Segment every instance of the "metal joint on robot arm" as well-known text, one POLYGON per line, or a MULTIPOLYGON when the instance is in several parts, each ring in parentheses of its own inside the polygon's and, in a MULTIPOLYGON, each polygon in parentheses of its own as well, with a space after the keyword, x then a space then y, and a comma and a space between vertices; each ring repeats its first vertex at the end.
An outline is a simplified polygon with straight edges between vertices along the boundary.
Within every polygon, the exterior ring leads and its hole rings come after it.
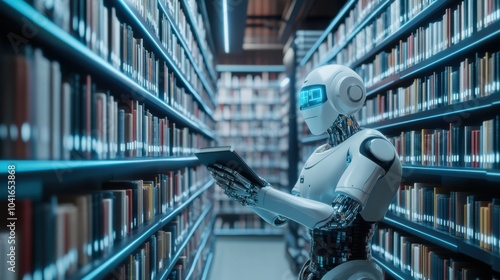
POLYGON ((327 223, 320 227, 320 229, 328 230, 335 229, 344 228, 348 226, 353 222, 357 215, 360 210, 360 203, 353 199, 343 194, 338 194, 332 203, 333 211, 333 216, 327 223))

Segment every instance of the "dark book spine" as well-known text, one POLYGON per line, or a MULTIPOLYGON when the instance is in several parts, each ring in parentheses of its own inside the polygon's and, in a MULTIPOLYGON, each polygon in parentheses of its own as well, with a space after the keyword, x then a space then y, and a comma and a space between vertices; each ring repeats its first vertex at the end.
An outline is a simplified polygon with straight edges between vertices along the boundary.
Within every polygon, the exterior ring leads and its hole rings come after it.
MULTIPOLYGON (((493 133, 494 133, 493 137, 494 141, 493 148, 494 146, 494 168, 496 169, 500 169, 500 115, 496 115, 495 117, 494 124, 494 129, 493 133)), ((500 60, 497 60, 497 65, 500 65, 500 60)), ((500 79, 496 82, 500 83, 500 79)), ((498 59, 500 59, 500 56, 497 56, 498 59)))
POLYGON ((150 242, 149 259, 149 263, 150 279, 156 279, 157 263, 158 262, 157 255, 157 249, 158 251, 157 244, 157 240, 156 235, 153 234, 150 238, 149 244, 150 242))
POLYGON ((81 152, 81 104, 80 106, 81 100, 82 90, 80 86, 80 76, 76 73, 71 80, 71 89, 73 93, 72 106, 72 118, 71 133, 73 141, 72 149, 71 154, 71 159, 79 159, 82 157, 81 152))

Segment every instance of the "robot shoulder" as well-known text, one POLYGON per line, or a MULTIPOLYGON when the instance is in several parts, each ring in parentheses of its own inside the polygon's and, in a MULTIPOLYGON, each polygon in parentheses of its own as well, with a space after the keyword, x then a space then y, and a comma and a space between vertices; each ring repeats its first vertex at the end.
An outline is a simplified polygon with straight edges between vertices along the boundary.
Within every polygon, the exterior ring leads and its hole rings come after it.
POLYGON ((389 142, 385 136, 376 130, 369 130, 366 134, 364 138, 360 141, 359 148, 359 152, 363 155, 368 158, 382 167, 387 171, 389 169, 396 157, 396 152, 394 146, 389 142))

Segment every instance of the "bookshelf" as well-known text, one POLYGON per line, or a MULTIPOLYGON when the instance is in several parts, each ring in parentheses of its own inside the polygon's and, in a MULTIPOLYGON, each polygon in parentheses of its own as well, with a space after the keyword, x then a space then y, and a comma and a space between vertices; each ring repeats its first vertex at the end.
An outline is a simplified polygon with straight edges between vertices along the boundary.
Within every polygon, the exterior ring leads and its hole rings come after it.
MULTIPOLYGON (((173 279, 206 279, 208 272, 206 265, 212 259, 214 214, 212 199, 214 182, 194 154, 200 147, 216 145, 214 112, 216 108, 215 94, 217 90, 215 64, 209 30, 205 29, 206 11, 197 1, 181 0, 135 1, 131 0, 63 1, 0 1, 0 12, 5 24, 1 29, 0 50, 2 91, 0 121, 0 162, 2 178, 12 177, 12 165, 15 171, 15 200, 5 192, 0 195, 0 205, 7 207, 9 202, 16 204, 15 212, 20 219, 16 238, 17 274, 7 272, 5 265, 0 271, 8 279, 105 279, 110 278, 173 279)), ((3 252, 9 232, 2 230, 0 234, 3 252)))
MULTIPOLYGON (((481 1, 394 1, 390 0, 358 1, 348 1, 314 43, 305 52, 294 49, 298 53, 305 54, 297 60, 295 70, 297 88, 311 70, 319 66, 331 63, 343 64, 358 72, 367 85, 367 102, 356 116, 362 127, 378 129, 399 146, 400 157, 404 163, 402 179, 404 184, 423 183, 439 186, 447 192, 473 190, 491 197, 499 197, 498 186, 498 163, 499 141, 497 123, 500 71, 499 49, 496 43, 500 35, 500 7, 497 2, 481 1), (431 150, 419 148, 420 142, 409 136, 415 133, 429 136, 425 143, 446 143, 450 149, 431 150), (480 131, 475 146, 470 143, 471 135, 468 130, 472 127, 480 131), (412 157, 416 155, 433 160, 420 163, 412 157), (470 157, 477 157, 477 165, 471 164, 470 157), (469 150, 477 148, 475 155, 469 150)), ((488 250, 471 241, 420 223, 413 222, 389 211, 380 225, 411 236, 426 246, 433 246, 457 258, 463 258, 492 275, 498 275, 498 251, 488 250)), ((302 167, 301 159, 306 159, 317 145, 327 140, 325 135, 311 136, 300 119, 297 123, 299 150, 298 170, 302 167)), ((376 252, 380 248, 372 246, 374 259, 392 277, 398 279, 418 279, 421 275, 404 272, 387 257, 376 252)), ((296 41, 302 35, 296 34, 296 41)))
MULTIPOLYGON (((276 188, 287 188, 287 167, 288 135, 286 134, 288 109, 286 96, 282 97, 281 84, 285 78, 283 72, 285 67, 278 65, 249 66, 241 65, 218 65, 217 69, 221 75, 218 84, 219 93, 217 97, 218 107, 215 113, 215 118, 217 122, 217 133, 220 145, 232 146, 258 174, 264 178, 276 188)), ((218 215, 215 228, 216 235, 265 235, 282 234, 282 230, 274 230, 255 214, 227 198, 220 189, 217 189, 215 198, 218 215)))

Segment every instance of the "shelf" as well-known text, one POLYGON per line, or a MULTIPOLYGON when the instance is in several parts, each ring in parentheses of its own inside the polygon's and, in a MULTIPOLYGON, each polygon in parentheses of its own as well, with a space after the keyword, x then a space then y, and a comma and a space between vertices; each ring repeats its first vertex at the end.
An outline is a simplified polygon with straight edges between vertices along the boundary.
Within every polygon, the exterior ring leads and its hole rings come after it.
POLYGON ((279 100, 270 100, 264 99, 258 100, 260 99, 253 99, 255 100, 244 101, 244 102, 240 100, 219 100, 219 105, 279 105, 281 104, 279 100))
POLYGON ((327 139, 327 134, 323 134, 321 135, 316 135, 300 136, 299 138, 299 142, 303 144, 311 144, 318 141, 322 141, 327 139))
POLYGON ((444 65, 449 62, 467 53, 472 52, 482 45, 491 42, 499 37, 500 37, 500 21, 497 21, 489 26, 473 34, 469 37, 457 43, 427 59, 422 61, 417 64, 398 73, 396 73, 367 89, 367 97, 389 88, 406 82, 412 80, 417 76, 422 75, 423 73, 444 65))
POLYGON ((441 9, 451 3, 447 1, 440 1, 436 0, 425 8, 417 15, 409 21, 403 24, 397 31, 385 38, 373 47, 369 52, 364 55, 359 59, 347 66, 353 68, 357 67, 370 58, 374 56, 388 46, 398 41, 403 35, 413 31, 419 27, 422 23, 430 17, 436 12, 442 11, 441 9))
MULTIPOLYGON (((186 17, 190 23, 191 28, 195 38, 198 43, 198 46, 201 51, 203 58, 204 56, 205 63, 207 66, 208 71, 211 76, 211 77, 214 81, 217 78, 213 68, 209 66, 210 61, 207 56, 199 34, 198 35, 198 30, 196 25, 194 24, 195 22, 195 16, 192 15, 191 9, 189 9, 188 5, 187 0, 182 0, 180 1, 184 9, 185 15, 187 15, 186 17)), ((205 25, 205 28, 207 28, 207 25, 205 25)), ((161 1, 158 2, 161 4, 161 1)), ((208 43, 207 41, 207 45, 208 47, 208 43)))
POLYGON ((68 58, 73 58, 75 63, 91 72, 101 74, 100 79, 107 79, 115 81, 126 92, 130 94, 133 98, 142 102, 153 112, 157 112, 164 116, 168 116, 171 120, 182 125, 190 128, 214 140, 216 135, 204 125, 199 124, 178 112, 158 98, 147 91, 130 78, 118 70, 113 67, 107 62, 89 49, 75 38, 44 17, 24 1, 0 1, 0 9, 6 11, 8 15, 22 23, 21 19, 25 20, 29 20, 38 31, 37 39, 50 46, 56 51, 68 58))
MULTIPOLYGON (((62 160, 1 160, 0 165, 2 168, 0 171, 0 176, 7 178, 7 165, 15 164, 16 170, 16 199, 41 199, 45 193, 50 193, 59 191, 70 192, 75 184, 82 185, 88 183, 89 187, 99 182, 117 179, 125 179, 145 173, 159 173, 184 167, 196 166, 200 163, 196 157, 171 157, 167 158, 162 158, 111 160, 66 161, 62 160)), ((0 199, 6 199, 7 192, 0 197, 0 199)))
POLYGON ((382 269, 392 277, 394 278, 403 280, 408 279, 413 279, 411 276, 404 273, 398 268, 393 265, 382 260, 382 257, 376 254, 373 254, 372 257, 373 261, 377 263, 378 265, 382 267, 382 269))
POLYGON ((500 93, 497 92, 488 96, 474 99, 458 103, 416 113, 364 125, 362 127, 377 129, 383 132, 387 131, 391 129, 406 128, 410 125, 419 125, 421 129, 423 124, 427 123, 434 124, 436 120, 442 120, 442 123, 462 123, 462 119, 469 119, 475 115, 480 116, 489 111, 494 111, 500 104, 500 93))
POLYGON ((276 90, 280 88, 280 82, 268 82, 268 84, 254 85, 245 85, 235 86, 223 84, 220 84, 218 88, 220 89, 237 90, 245 89, 258 90, 276 90))
POLYGON ((345 48, 350 41, 355 38, 355 37, 368 23, 382 12, 384 11, 387 6, 393 2, 393 0, 385 0, 383 3, 377 4, 377 6, 374 10, 370 11, 369 15, 359 24, 357 26, 343 41, 343 43, 338 45, 336 43, 336 49, 332 50, 330 54, 325 58, 323 62, 319 63, 316 67, 318 67, 326 64, 345 48))
POLYGON ((333 19, 325 30, 322 34, 316 41, 314 44, 305 55, 300 62, 298 66, 298 67, 302 67, 306 64, 316 51, 322 43, 327 37, 330 32, 332 32, 334 27, 336 27, 345 16, 350 9, 356 4, 357 0, 350 0, 349 2, 344 5, 342 9, 338 12, 334 19, 333 19))
POLYGON ((216 71, 219 72, 285 72, 286 68, 284 65, 230 65, 226 64, 224 65, 217 65, 216 67, 216 71))
POLYGON ((218 137, 221 138, 245 138, 249 137, 264 138, 269 138, 276 139, 274 138, 278 135, 265 134, 261 133, 252 133, 238 134, 234 133, 236 134, 219 134, 218 137))
POLYGON ((500 182, 500 170, 490 169, 471 168, 461 167, 450 167, 428 166, 423 166, 405 165, 402 167, 403 171, 402 179, 413 179, 417 180, 423 178, 423 176, 430 178, 439 178, 470 179, 496 183, 500 182))
POLYGON ((251 116, 246 117, 234 116, 235 117, 230 119, 223 117, 225 118, 216 118, 216 121, 222 121, 241 122, 274 122, 281 121, 281 118, 277 117, 267 116, 269 117, 249 117, 251 116))
POLYGON ((411 222, 403 218, 397 216, 391 213, 387 213, 383 221, 386 224, 398 229, 404 230, 405 231, 424 240, 428 241, 434 244, 438 244, 442 247, 453 252, 458 252, 458 244, 463 240, 460 238, 458 238, 447 233, 436 230, 434 228, 417 223, 411 222))
POLYGON ((211 265, 214 257, 214 254, 211 252, 208 256, 207 261, 206 261, 204 270, 201 279, 204 280, 208 279, 210 270, 211 269, 211 265))
POLYGON ((212 221, 205 231, 203 235, 202 241, 199 246, 195 256, 194 257, 191 261, 191 265, 187 274, 186 275, 186 279, 190 279, 192 275, 194 272, 195 267, 207 243, 210 238, 215 222, 213 218, 212 221))
POLYGON ((212 208, 212 205, 209 205, 202 213, 196 222, 192 227, 189 233, 184 239, 181 245, 177 247, 176 251, 173 257, 171 258, 170 263, 164 270, 157 273, 159 277, 159 279, 166 279, 167 277, 173 269, 178 259, 191 238, 202 222, 208 214, 212 208))
MULTIPOLYGON (((135 8, 130 7, 126 0, 121 0, 116 2, 122 7, 125 12, 124 14, 127 18, 127 23, 132 24, 137 28, 141 30, 141 35, 143 35, 145 39, 147 39, 156 50, 157 54, 161 54, 166 61, 169 65, 171 69, 174 69, 178 78, 181 80, 185 87, 189 90, 202 106, 209 117, 214 114, 211 109, 207 107, 202 97, 200 96, 175 63, 173 59, 168 53, 168 52, 163 46, 159 39, 160 38, 155 37, 155 33, 145 22, 143 18, 138 13, 135 8)), ((215 104, 212 91, 210 87, 205 87, 211 98, 212 103, 215 104), (212 95, 209 94, 212 92, 212 95)), ((183 41, 181 36, 178 41, 183 41)), ((201 75, 199 75, 200 80, 203 80, 201 75)), ((189 53, 189 50, 185 49, 185 51, 189 53)))
MULTIPOLYGON (((214 94, 214 90, 207 82, 203 74, 200 70, 187 44, 178 27, 176 22, 172 19, 170 14, 164 6, 162 1, 158 0, 158 5, 160 9, 165 15, 168 20, 171 24, 171 26, 175 33, 179 41, 183 47, 187 56, 196 72, 200 80, 203 84, 212 102, 212 104, 216 104, 214 94)), ((186 1, 180 1, 184 3, 186 1)))
POLYGON ((388 213, 382 222, 397 229, 400 229, 413 235, 451 251, 463 254, 491 266, 494 271, 500 272, 500 265, 498 261, 500 260, 500 255, 487 251, 474 244, 468 240, 453 236, 445 232, 440 231, 428 226, 406 220, 391 213, 388 213))
MULTIPOLYGON (((211 180, 200 189, 194 193, 191 197, 180 206, 169 213, 164 215, 158 216, 141 228, 134 230, 132 234, 117 244, 109 251, 104 253, 104 255, 98 259, 91 262, 83 267, 74 274, 69 276, 68 279, 101 279, 113 271, 114 268, 119 265, 142 244, 147 241, 150 236, 155 233, 168 223, 193 201, 213 185, 213 181, 211 180)), ((206 215, 210 209, 210 207, 203 213, 206 215)), ((196 223, 199 224, 200 220, 196 223)))
POLYGON ((284 234, 283 230, 279 230, 273 229, 274 230, 264 229, 215 229, 213 233, 217 236, 281 236, 284 234))

